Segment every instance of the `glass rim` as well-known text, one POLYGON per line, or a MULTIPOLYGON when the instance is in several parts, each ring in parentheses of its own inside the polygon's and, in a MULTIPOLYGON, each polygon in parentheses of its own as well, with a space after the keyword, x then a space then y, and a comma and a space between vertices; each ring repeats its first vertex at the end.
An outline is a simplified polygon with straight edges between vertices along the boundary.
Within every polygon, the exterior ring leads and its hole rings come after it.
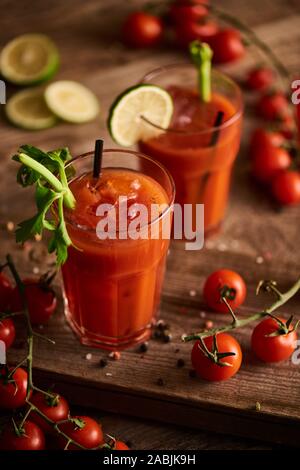
MULTIPOLYGON (((237 121, 241 116, 243 112, 244 108, 243 96, 242 91, 239 85, 230 77, 226 74, 215 68, 212 68, 212 76, 218 76, 224 79, 231 84, 236 91, 238 97, 239 105, 235 113, 227 120, 219 126, 212 126, 207 129, 196 131, 187 131, 179 129, 171 128, 164 128, 154 123, 142 116, 140 117, 148 124, 157 129, 166 133, 171 133, 181 135, 201 135, 210 134, 213 132, 218 132, 229 127, 237 121)), ((146 83, 154 77, 160 74, 165 73, 173 69, 182 68, 194 68, 193 64, 186 62, 180 63, 173 63, 163 66, 158 67, 152 70, 145 74, 139 82, 141 84, 146 83)))
MULTIPOLYGON (((173 207, 175 199, 175 195, 176 191, 175 184, 172 176, 168 170, 159 162, 151 157, 144 154, 140 152, 132 150, 118 149, 104 149, 102 154, 115 153, 121 153, 133 155, 142 159, 150 162, 159 167, 162 172, 166 175, 170 183, 172 195, 168 204, 168 207, 164 209, 160 215, 146 224, 141 227, 140 230, 146 227, 151 227, 151 225, 158 222, 170 212, 173 207)), ((65 167, 67 168, 73 164, 83 159, 94 156, 94 151, 89 151, 74 157, 67 162, 65 167)), ((96 233, 96 228, 87 227, 70 220, 66 214, 65 219, 67 223, 80 230, 86 232, 90 232, 96 233)), ((130 230, 116 230, 116 234, 121 233, 130 233, 130 230)), ((125 169, 130 170, 132 169, 120 166, 119 166, 115 169, 125 169)), ((117 241, 120 239, 111 239, 108 237, 108 241, 117 241)), ((69 183, 71 183, 77 177, 73 177, 69 183)), ((99 237, 99 242, 106 242, 107 240, 101 240, 99 237)), ((106 168, 115 168, 113 167, 103 167, 106 168)), ((156 182, 161 186, 161 185, 157 180, 156 182)), ((110 233, 108 232, 100 232, 103 233, 110 233)), ((139 239, 135 241, 139 241, 139 239)))

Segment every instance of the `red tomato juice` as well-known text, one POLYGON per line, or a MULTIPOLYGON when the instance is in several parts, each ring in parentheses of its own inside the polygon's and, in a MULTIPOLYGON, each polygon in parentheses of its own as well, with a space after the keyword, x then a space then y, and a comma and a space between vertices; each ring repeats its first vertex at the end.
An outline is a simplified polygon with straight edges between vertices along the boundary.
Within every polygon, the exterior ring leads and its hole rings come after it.
MULTIPOLYGON (((135 204, 144 204, 150 212, 151 204, 169 204, 168 195, 161 185, 151 177, 136 171, 112 168, 107 168, 102 171, 100 178, 96 180, 91 174, 84 174, 70 183, 70 187, 76 199, 76 209, 67 213, 67 228, 75 247, 70 247, 67 260, 62 269, 67 319, 79 337, 82 343, 115 350, 130 346, 149 337, 151 325, 154 321, 159 304, 169 240, 161 237, 157 239, 121 239, 118 233, 115 239, 100 240, 96 233, 96 227, 101 218, 95 214, 99 204, 111 204, 118 210, 119 196, 127 196, 129 208, 135 204)), ((160 223, 149 216, 147 226, 160 223)), ((128 225, 135 217, 134 209, 127 219, 128 225)), ((117 216, 117 229, 119 221, 117 216)))
MULTIPOLYGON (((173 98, 174 110, 170 129, 155 137, 139 143, 139 147, 142 152, 154 158, 163 164, 170 172, 175 182, 176 190, 176 202, 182 205, 187 204, 193 204, 193 213, 196 204, 204 204, 205 232, 212 230, 219 226, 224 217, 228 196, 233 163, 237 155, 240 143, 242 113, 236 117, 239 110, 229 99, 220 93, 213 92, 211 101, 207 103, 201 102, 197 91, 193 89, 182 87, 175 85, 166 88, 173 98), (223 112, 222 125, 218 128, 213 128, 218 112, 223 112)), ((193 227, 195 231, 195 216, 193 215, 193 227)))

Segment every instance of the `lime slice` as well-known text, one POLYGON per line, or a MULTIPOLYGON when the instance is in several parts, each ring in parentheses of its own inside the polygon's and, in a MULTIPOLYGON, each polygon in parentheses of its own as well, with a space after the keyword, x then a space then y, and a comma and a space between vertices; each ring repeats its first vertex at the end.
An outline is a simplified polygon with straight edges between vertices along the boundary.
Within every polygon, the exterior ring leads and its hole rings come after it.
POLYGON ((58 69, 59 61, 59 57, 57 49, 54 43, 48 36, 40 34, 25 34, 14 39, 7 44, 2 50, 0 56, 0 69, 1 73, 6 80, 18 85, 31 85, 41 83, 51 78, 58 69))
POLYGON ((43 94, 43 90, 35 88, 31 89, 28 89, 18 92, 9 99, 5 107, 6 115, 10 122, 19 127, 30 130, 37 130, 49 128, 55 125, 57 121, 57 117, 49 110, 45 102, 43 94))
POLYGON ((92 120, 99 114, 99 104, 95 95, 87 88, 78 82, 72 81, 56 81, 48 86, 45 91, 45 100, 50 110, 60 118, 68 122, 75 123, 84 123, 92 120))
POLYGON ((169 126, 172 117, 173 109, 173 102, 171 97, 167 91, 155 85, 142 84, 130 88, 124 91, 115 101, 111 107, 108 119, 108 126, 110 134, 116 143, 123 146, 130 146, 136 143, 140 140, 144 140, 156 136, 169 126))

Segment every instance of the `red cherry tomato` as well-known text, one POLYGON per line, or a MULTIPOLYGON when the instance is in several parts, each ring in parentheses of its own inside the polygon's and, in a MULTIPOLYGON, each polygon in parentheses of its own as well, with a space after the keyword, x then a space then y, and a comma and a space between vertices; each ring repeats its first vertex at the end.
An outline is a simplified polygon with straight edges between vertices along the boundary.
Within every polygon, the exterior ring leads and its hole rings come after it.
POLYGON ((217 24, 212 21, 197 22, 191 21, 186 21, 181 23, 180 23, 175 26, 175 34, 176 40, 179 45, 183 47, 187 47, 192 41, 197 39, 204 42, 210 43, 211 38, 213 38, 219 29, 217 24))
POLYGON ((273 195, 278 202, 283 205, 295 205, 300 203, 300 172, 296 171, 283 170, 275 176, 273 180, 271 189, 273 195))
MULTIPOLYGON (((224 333, 217 334, 217 344, 219 353, 232 352, 235 354, 221 359, 219 361, 228 363, 230 365, 220 365, 215 363, 207 357, 199 347, 201 344, 199 340, 194 344, 191 355, 192 364, 198 376, 209 381, 219 381, 226 380, 235 375, 241 366, 242 358, 242 352, 239 344, 235 338, 228 334, 224 333)), ((209 351, 212 351, 213 347, 213 337, 208 337, 204 339, 205 344, 209 351)))
POLYGON ((283 117, 280 121, 280 126, 278 130, 285 139, 289 140, 293 140, 295 135, 295 123, 293 118, 291 115, 287 114, 287 115, 283 117))
MULTIPOLYGON (((25 285, 25 291, 30 317, 32 324, 45 324, 49 319, 56 309, 57 301, 54 291, 46 285, 35 279, 24 279, 23 282, 25 285)), ((12 294, 11 310, 14 312, 23 310, 22 303, 18 288, 15 287, 12 294)))
POLYGON ((206 7, 200 4, 190 4, 187 2, 177 2, 170 5, 170 17, 173 23, 176 24, 196 22, 204 17, 209 13, 206 7))
POLYGON ((250 140, 250 157, 254 157, 259 152, 264 153, 265 149, 271 147, 279 147, 285 144, 286 140, 283 135, 279 132, 272 132, 261 128, 257 128, 253 133, 250 140))
POLYGON ((261 91, 266 89, 272 85, 275 79, 273 70, 267 67, 260 67, 254 69, 250 71, 246 80, 246 85, 249 89, 253 90, 257 90, 261 91))
POLYGON ((14 341, 15 337, 15 329, 14 322, 9 318, 5 318, 7 319, 0 320, 0 341, 3 341, 5 344, 7 349, 11 346, 14 341))
POLYGON ((288 111, 288 101, 285 95, 281 92, 275 92, 271 94, 266 94, 260 97, 259 101, 258 101, 256 109, 259 116, 267 120, 274 120, 283 119, 287 115, 288 111))
POLYGON ((221 292, 226 292, 225 296, 230 306, 234 310, 244 303, 246 296, 246 291, 247 291, 245 283, 241 276, 237 273, 233 271, 225 269, 221 269, 212 273, 206 280, 203 291, 203 296, 206 303, 211 309, 221 313, 228 313, 228 308, 221 299, 221 292))
POLYGON ((163 24, 160 18, 156 16, 143 12, 136 12, 129 15, 125 21, 122 31, 122 36, 125 43, 130 46, 136 48, 142 48, 154 46, 158 44, 161 41, 163 33, 163 24))
MULTIPOLYGON (((60 429, 73 440, 77 443, 88 449, 97 448, 103 441, 103 434, 102 430, 100 426, 96 421, 89 417, 85 416, 78 416, 74 418, 78 423, 74 422, 70 422, 64 423, 60 425, 60 429)), ((63 437, 60 441, 60 445, 63 449, 66 445, 66 441, 63 437)), ((69 450, 76 450, 81 449, 73 444, 68 447, 69 450)))
POLYGON ((26 371, 20 367, 16 369, 11 378, 8 377, 9 373, 14 369, 12 368, 7 369, 3 367, 0 371, 0 408, 9 409, 13 409, 18 408, 24 406, 26 402, 27 386, 28 376, 26 371))
MULTIPOLYGON (((265 319, 257 325, 253 331, 251 341, 252 348, 258 358, 265 362, 277 362, 288 359, 293 353, 296 348, 297 337, 297 333, 293 330, 291 325, 289 329, 290 333, 282 334, 278 336, 269 336, 269 335, 278 331, 279 327, 278 322, 274 319, 269 317, 265 319)), ((281 318, 279 319, 284 323, 287 321, 281 318)))
POLYGON ((114 449, 112 450, 118 450, 122 451, 126 450, 130 450, 129 448, 124 442, 116 440, 115 443, 114 449))
POLYGON ((10 304, 13 288, 9 279, 4 274, 0 272, 0 312, 4 312, 8 310, 10 304))
POLYGON ((24 423, 23 430, 20 436, 16 434, 12 423, 6 427, 1 435, 0 446, 1 450, 8 450, 13 451, 17 450, 28 451, 41 450, 45 449, 45 438, 43 433, 41 429, 34 423, 28 420, 24 423))
MULTIPOLYGON (((45 415, 51 420, 56 423, 63 420, 67 419, 69 414, 69 406, 66 400, 60 395, 56 395, 52 398, 45 395, 41 393, 35 393, 32 397, 30 401, 45 415)), ((30 419, 34 422, 46 433, 51 434, 54 432, 53 427, 49 424, 37 413, 33 411, 30 415, 30 419)))
POLYGON ((210 45, 213 50, 213 61, 217 63, 225 63, 235 61, 241 58, 245 55, 245 47, 242 41, 241 35, 239 31, 234 29, 224 29, 217 32, 215 36, 210 39, 210 45))
POLYGON ((259 182, 266 183, 271 182, 274 177, 277 173, 290 167, 292 161, 290 156, 288 152, 284 149, 280 147, 275 147, 270 145, 266 145, 264 149, 259 149, 253 157, 252 160, 252 172, 254 176, 259 182))

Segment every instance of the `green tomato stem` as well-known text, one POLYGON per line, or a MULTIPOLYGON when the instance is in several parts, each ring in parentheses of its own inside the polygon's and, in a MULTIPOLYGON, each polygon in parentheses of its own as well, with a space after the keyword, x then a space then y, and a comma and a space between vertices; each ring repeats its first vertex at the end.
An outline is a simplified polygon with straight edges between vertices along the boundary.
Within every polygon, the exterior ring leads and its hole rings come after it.
POLYGON ((198 333, 186 335, 182 335, 182 340, 185 342, 202 339, 208 337, 215 335, 219 333, 227 332, 233 330, 237 328, 243 327, 250 323, 258 320, 267 316, 272 316, 272 312, 273 312, 289 301, 300 289, 300 277, 295 283, 289 290, 283 293, 278 292, 280 296, 270 307, 265 310, 261 312, 256 313, 244 319, 240 320, 237 319, 231 323, 222 327, 209 329, 198 333))

